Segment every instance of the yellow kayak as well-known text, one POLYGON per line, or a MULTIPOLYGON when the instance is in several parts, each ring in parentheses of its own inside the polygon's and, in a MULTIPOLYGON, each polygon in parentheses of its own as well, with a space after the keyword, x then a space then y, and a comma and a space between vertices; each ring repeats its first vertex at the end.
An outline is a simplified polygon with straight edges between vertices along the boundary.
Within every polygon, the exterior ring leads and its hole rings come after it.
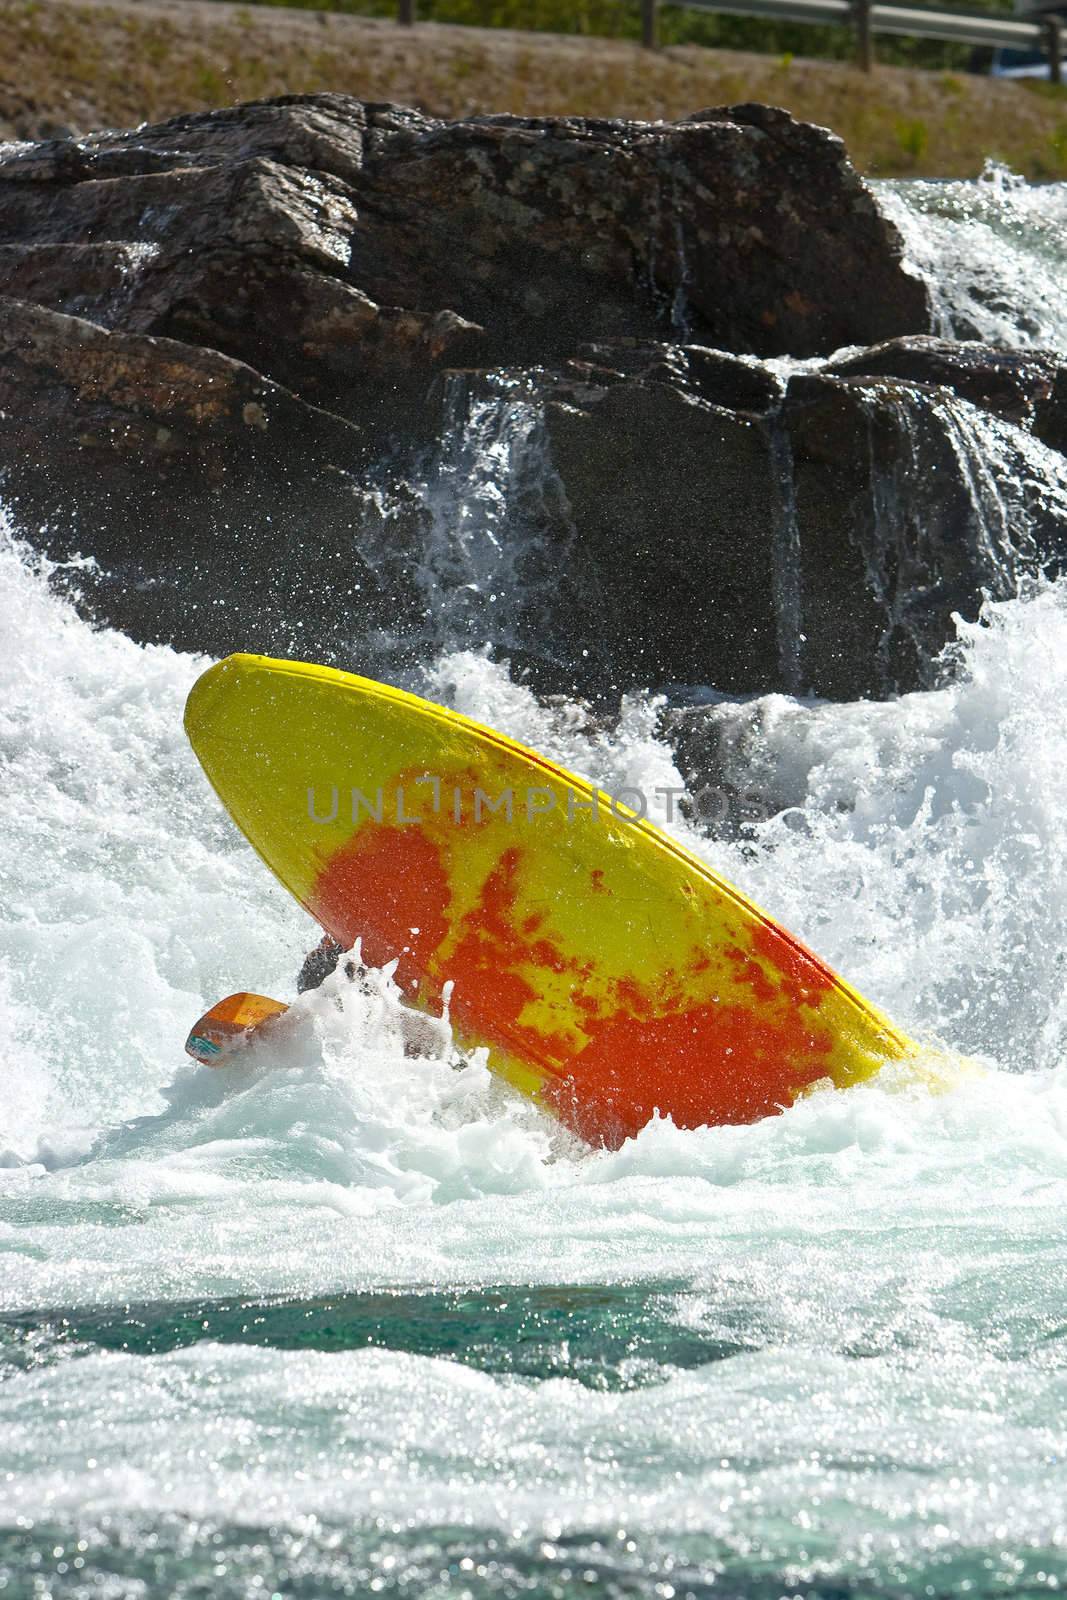
POLYGON ((783 1109, 818 1081, 846 1087, 919 1050, 890 1021, 750 900, 659 828, 533 751, 463 716, 396 689, 322 666, 237 654, 209 669, 193 687, 186 707, 185 728, 205 772, 237 826, 288 890, 345 949, 361 938, 364 959, 375 966, 397 959, 396 981, 414 1003, 431 1009, 449 992, 452 1024, 464 1044, 487 1046, 492 1068, 590 1142, 615 1146, 659 1112, 681 1126, 748 1122, 783 1109))

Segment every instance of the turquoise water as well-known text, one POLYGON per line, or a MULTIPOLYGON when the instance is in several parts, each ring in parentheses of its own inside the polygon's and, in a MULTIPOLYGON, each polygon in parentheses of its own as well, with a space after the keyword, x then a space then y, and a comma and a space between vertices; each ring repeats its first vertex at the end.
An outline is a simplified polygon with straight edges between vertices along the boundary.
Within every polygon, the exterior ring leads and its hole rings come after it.
MULTIPOLYGON (((457 1052, 443 1024, 419 1058, 404 1055, 403 1015, 387 971, 301 997, 280 1030, 224 1075, 202 1072, 181 1054, 187 1024, 214 998, 243 986, 286 995, 316 930, 256 861, 220 813, 181 735, 182 700, 204 662, 91 629, 58 599, 10 536, 0 545, 0 877, 0 1002, 5 1072, 0 1107, 0 1596, 430 1596, 987 1597, 1054 1593, 1067 1576, 1067 1011, 1067 593, 1053 588, 989 610, 983 627, 961 627, 955 679, 885 705, 819 706, 775 696, 746 709, 745 768, 775 801, 745 839, 684 836, 923 1040, 980 1059, 940 1094, 892 1075, 845 1094, 818 1093, 764 1124, 684 1132, 657 1121, 617 1152, 587 1152, 457 1052)), ((1011 276, 1032 267, 1031 319, 1052 339, 1058 325, 1047 225, 1063 197, 990 182, 922 188, 912 213, 926 256, 972 262, 952 280, 1007 317, 1011 276)), ((567 704, 542 707, 501 668, 467 652, 437 663, 430 689, 612 788, 678 781, 651 704, 637 696, 609 734, 567 704)))
POLYGON ((485 1372, 514 1374, 535 1379, 567 1376, 594 1388, 618 1390, 654 1381, 664 1367, 693 1368, 755 1347, 741 1338, 678 1323, 678 1286, 569 1286, 411 1293, 399 1291, 295 1298, 230 1299, 68 1309, 49 1316, 37 1309, 0 1318, 0 1345, 5 1363, 21 1370, 98 1349, 152 1355, 207 1342, 298 1350, 345 1351, 378 1348, 452 1359, 485 1372))

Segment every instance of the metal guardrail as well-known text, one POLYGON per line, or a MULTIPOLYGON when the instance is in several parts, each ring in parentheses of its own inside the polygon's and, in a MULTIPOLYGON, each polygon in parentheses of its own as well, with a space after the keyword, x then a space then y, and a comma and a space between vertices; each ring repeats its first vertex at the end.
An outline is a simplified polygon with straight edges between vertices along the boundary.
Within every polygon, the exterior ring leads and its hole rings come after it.
MULTIPOLYGON (((1052 82, 1062 82, 1062 23, 1056 15, 1035 14, 1032 20, 1026 17, 974 11, 944 11, 917 5, 886 3, 882 0, 669 0, 684 8, 806 24, 850 26, 855 32, 857 65, 870 72, 874 61, 873 36, 879 33, 942 40, 971 45, 1039 52, 1047 58, 1052 82)), ((650 50, 658 47, 658 12, 660 0, 641 0, 642 42, 650 50)), ((416 21, 416 0, 398 0, 398 22, 410 26, 416 21)))
POLYGON ((852 0, 672 0, 683 7, 809 23, 851 23, 858 27, 858 13, 867 10, 871 32, 938 39, 974 45, 1037 51, 1049 55, 1049 37, 1053 32, 1059 40, 1060 24, 1056 17, 1042 17, 1034 20, 986 12, 938 11, 925 7, 883 3, 857 4, 852 0))
MULTIPOLYGON (((969 44, 1043 51, 1049 18, 1032 21, 1019 17, 982 12, 938 11, 921 6, 873 2, 868 6, 872 32, 939 39, 969 44)), ((686 8, 814 24, 853 23, 858 8, 849 0, 671 0, 686 8)), ((1058 32, 1059 23, 1051 19, 1058 32)))

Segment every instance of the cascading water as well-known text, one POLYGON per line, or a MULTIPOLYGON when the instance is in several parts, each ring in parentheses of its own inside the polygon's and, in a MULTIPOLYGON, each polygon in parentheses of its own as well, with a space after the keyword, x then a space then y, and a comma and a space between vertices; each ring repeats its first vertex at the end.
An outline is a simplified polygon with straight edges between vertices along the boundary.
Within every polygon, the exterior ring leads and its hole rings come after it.
POLYGON ((774 469, 779 502, 772 548, 774 596, 778 638, 779 664, 784 685, 792 692, 799 692, 803 685, 803 603, 800 563, 801 543, 796 510, 793 457, 788 432, 776 416, 770 423, 771 458, 774 469))
POLYGON ((522 643, 521 621, 545 605, 558 581, 559 568, 566 564, 570 527, 565 493, 549 458, 541 411, 535 395, 522 379, 496 374, 476 393, 463 373, 447 378, 440 444, 423 463, 417 491, 426 513, 423 552, 416 574, 438 650, 489 637, 506 650, 522 643), (563 529, 565 538, 550 542, 548 533, 563 529))
MULTIPOLYGON (((0 550, 0 785, 3 795, 0 1009, 7 1067, 0 1163, 0 1583, 4 1595, 552 1595, 996 1597, 1056 1592, 1067 1552, 1067 1356, 1061 1295, 1067 1264, 1067 1022, 1063 936, 1067 887, 1067 593, 1054 584, 990 604, 982 624, 963 624, 942 686, 878 704, 825 705, 779 696, 708 710, 730 725, 734 783, 763 798, 744 826, 707 838, 676 813, 671 826, 918 1035, 982 1057, 985 1066, 942 1095, 886 1077, 845 1094, 821 1093, 756 1126, 680 1131, 658 1120, 614 1154, 581 1150, 452 1047, 443 1022, 422 1056, 407 1056, 388 973, 302 996, 282 1032, 229 1074, 204 1074, 181 1056, 185 1027, 207 1001, 242 985, 287 993, 314 926, 240 842, 212 799, 181 734, 181 704, 203 662, 89 627, 60 599, 9 530, 0 550)), ((427 604, 437 604, 441 561, 463 589, 457 627, 528 582, 509 550, 514 488, 537 487, 537 419, 460 396, 468 431, 445 448, 424 504, 446 491, 470 506, 462 534, 428 563, 427 604)), ((426 665, 439 695, 611 787, 678 784, 652 699, 635 695, 611 728, 569 703, 544 704, 476 650, 452 650, 426 665)), ((1015 432, 954 406, 945 426, 969 463, 993 566, 1026 554, 1026 497, 1062 492, 1051 462, 1019 447, 1015 432)), ((988 250, 994 192, 958 184, 956 238, 988 250)), ((922 484, 897 476, 882 484, 877 514, 922 528, 922 484)), ((1004 207, 1055 217, 1061 193, 1001 187, 1004 207)), ((926 186, 900 192, 918 231, 931 225, 926 186)), ((1021 299, 1010 318, 1039 320, 1045 306, 1021 299)))
MULTIPOLYGON (((403 492, 384 497, 378 570, 392 563, 399 584, 405 566, 421 597, 420 668, 406 680, 424 682, 426 658, 451 650, 485 646, 521 667, 527 653, 535 654, 543 683, 547 671, 565 679, 576 633, 597 649, 592 594, 603 576, 584 548, 553 451, 546 409, 583 403, 581 365, 564 377, 539 369, 449 375, 444 384, 440 441, 417 459, 389 465, 403 492)), ((847 487, 849 528, 875 608, 872 672, 875 690, 938 682, 938 658, 952 612, 974 610, 976 591, 996 600, 1011 597, 1067 559, 1067 461, 1028 430, 930 383, 847 372, 850 404, 865 420, 866 436, 855 447, 868 464, 847 487)), ((798 504, 790 379, 839 378, 839 357, 748 363, 771 381, 760 419, 772 484, 767 555, 752 553, 753 564, 765 560, 777 642, 777 676, 789 692, 802 693, 819 678, 810 656, 826 649, 805 597, 806 569, 818 563, 822 508, 798 504)), ((664 344, 660 371, 644 382, 684 381, 687 359, 707 351, 664 344)), ((611 350, 606 359, 626 363, 626 352, 611 350)), ((601 398, 606 391, 591 379, 588 392, 601 398)))
POLYGON ((887 681, 893 678, 892 653, 904 640, 921 663, 936 653, 936 636, 945 595, 961 604, 975 575, 989 598, 1002 599, 1023 592, 1041 571, 1039 527, 1058 520, 1067 544, 1067 461, 1025 431, 946 393, 935 396, 896 383, 888 394, 879 389, 859 390, 869 429, 871 503, 869 520, 857 520, 871 588, 882 605, 887 622, 878 645, 887 681), (952 469, 937 479, 927 467, 941 456, 952 469))
POLYGON ((1067 184, 1033 186, 992 161, 978 181, 885 182, 875 185, 882 204, 903 232, 910 257, 930 284, 941 335, 948 338, 975 339, 1016 348, 1067 348, 1067 286, 1063 270, 1063 240, 1067 217, 1067 184))

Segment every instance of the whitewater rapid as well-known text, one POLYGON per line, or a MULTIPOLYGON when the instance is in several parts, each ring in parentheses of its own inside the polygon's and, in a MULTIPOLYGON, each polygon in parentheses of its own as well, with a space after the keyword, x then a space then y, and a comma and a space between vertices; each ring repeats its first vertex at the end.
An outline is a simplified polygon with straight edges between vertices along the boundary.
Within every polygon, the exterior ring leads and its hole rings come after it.
MULTIPOLYGON (((892 1075, 846 1093, 822 1092, 755 1126, 681 1131, 658 1120, 616 1152, 586 1151, 455 1049, 443 1025, 426 1057, 405 1057, 397 995, 386 972, 301 996, 280 1032, 225 1075, 197 1069, 181 1052, 188 1025, 211 1000, 244 986, 287 997, 317 929, 268 874, 220 811, 181 733, 182 704, 205 659, 90 628, 5 524, 0 545, 0 1039, 0 1593, 11 1594, 403 1594, 986 1595, 1050 1593, 1067 1563, 1067 1341, 1067 1002, 1067 585, 989 607, 980 623, 961 624, 945 686, 883 704, 827 705, 774 696, 719 710, 736 735, 737 779, 763 796, 764 821, 712 838, 676 819, 681 836, 925 1043, 978 1061, 944 1094, 892 1075)), ((680 784, 652 697, 634 696, 610 730, 567 702, 545 707, 482 654, 455 651, 428 667, 425 690, 613 789, 680 784)), ((942 210, 923 248, 984 253, 981 230, 1012 207, 1045 220, 1061 196, 971 188, 972 217, 953 184, 912 199, 912 220, 942 210)), ((1057 317, 1052 285, 1030 320, 1057 317)))
MULTIPOLYGON (((356 1517, 368 1584, 399 1538, 415 1592, 430 1592, 443 1526, 498 1532, 522 1553, 619 1529, 610 1570, 673 1573, 685 1539, 696 1570, 792 1572, 865 1574, 879 1586, 969 1572, 1008 1527, 1038 1552, 1022 1572, 1045 1570, 1064 1539, 1062 1285, 1067 1268, 1067 1075, 1062 991, 1067 722, 1067 593, 995 607, 981 627, 962 628, 963 674, 951 687, 884 706, 803 706, 779 697, 762 703, 761 757, 789 802, 745 845, 688 838, 915 1032, 989 1057, 989 1070, 936 1097, 904 1080, 817 1095, 761 1125, 683 1132, 655 1123, 616 1153, 582 1151, 444 1042, 439 1058, 405 1059, 390 981, 332 985, 299 1001, 289 1034, 225 1077, 195 1068, 180 1051, 187 1024, 211 998, 246 983, 285 994, 314 931, 221 816, 180 733, 183 698, 203 662, 88 629, 9 543, 0 559, 0 598, 10 641, 3 665, 5 1121, 0 1176, 0 1310, 209 1302, 221 1295, 289 1295, 648 1282, 662 1331, 606 1393, 577 1377, 558 1348, 538 1384, 400 1348, 327 1352, 209 1342, 147 1355, 31 1341, 0 1393, 0 1524, 11 1528, 13 1573, 42 1525, 49 1551, 78 1529, 93 1560, 143 1562, 147 1527, 178 1566, 199 1548, 189 1529, 222 1530, 228 1564, 249 1584, 248 1528, 271 1527, 273 1556, 321 1578, 335 1524, 356 1517), (690 1337, 736 1349, 729 1362, 678 1366, 675 1347, 690 1337)), ((634 703, 610 739, 561 709, 546 711, 486 660, 468 655, 442 662, 438 682, 455 702, 609 784, 664 782, 672 773, 650 706, 634 703)))

